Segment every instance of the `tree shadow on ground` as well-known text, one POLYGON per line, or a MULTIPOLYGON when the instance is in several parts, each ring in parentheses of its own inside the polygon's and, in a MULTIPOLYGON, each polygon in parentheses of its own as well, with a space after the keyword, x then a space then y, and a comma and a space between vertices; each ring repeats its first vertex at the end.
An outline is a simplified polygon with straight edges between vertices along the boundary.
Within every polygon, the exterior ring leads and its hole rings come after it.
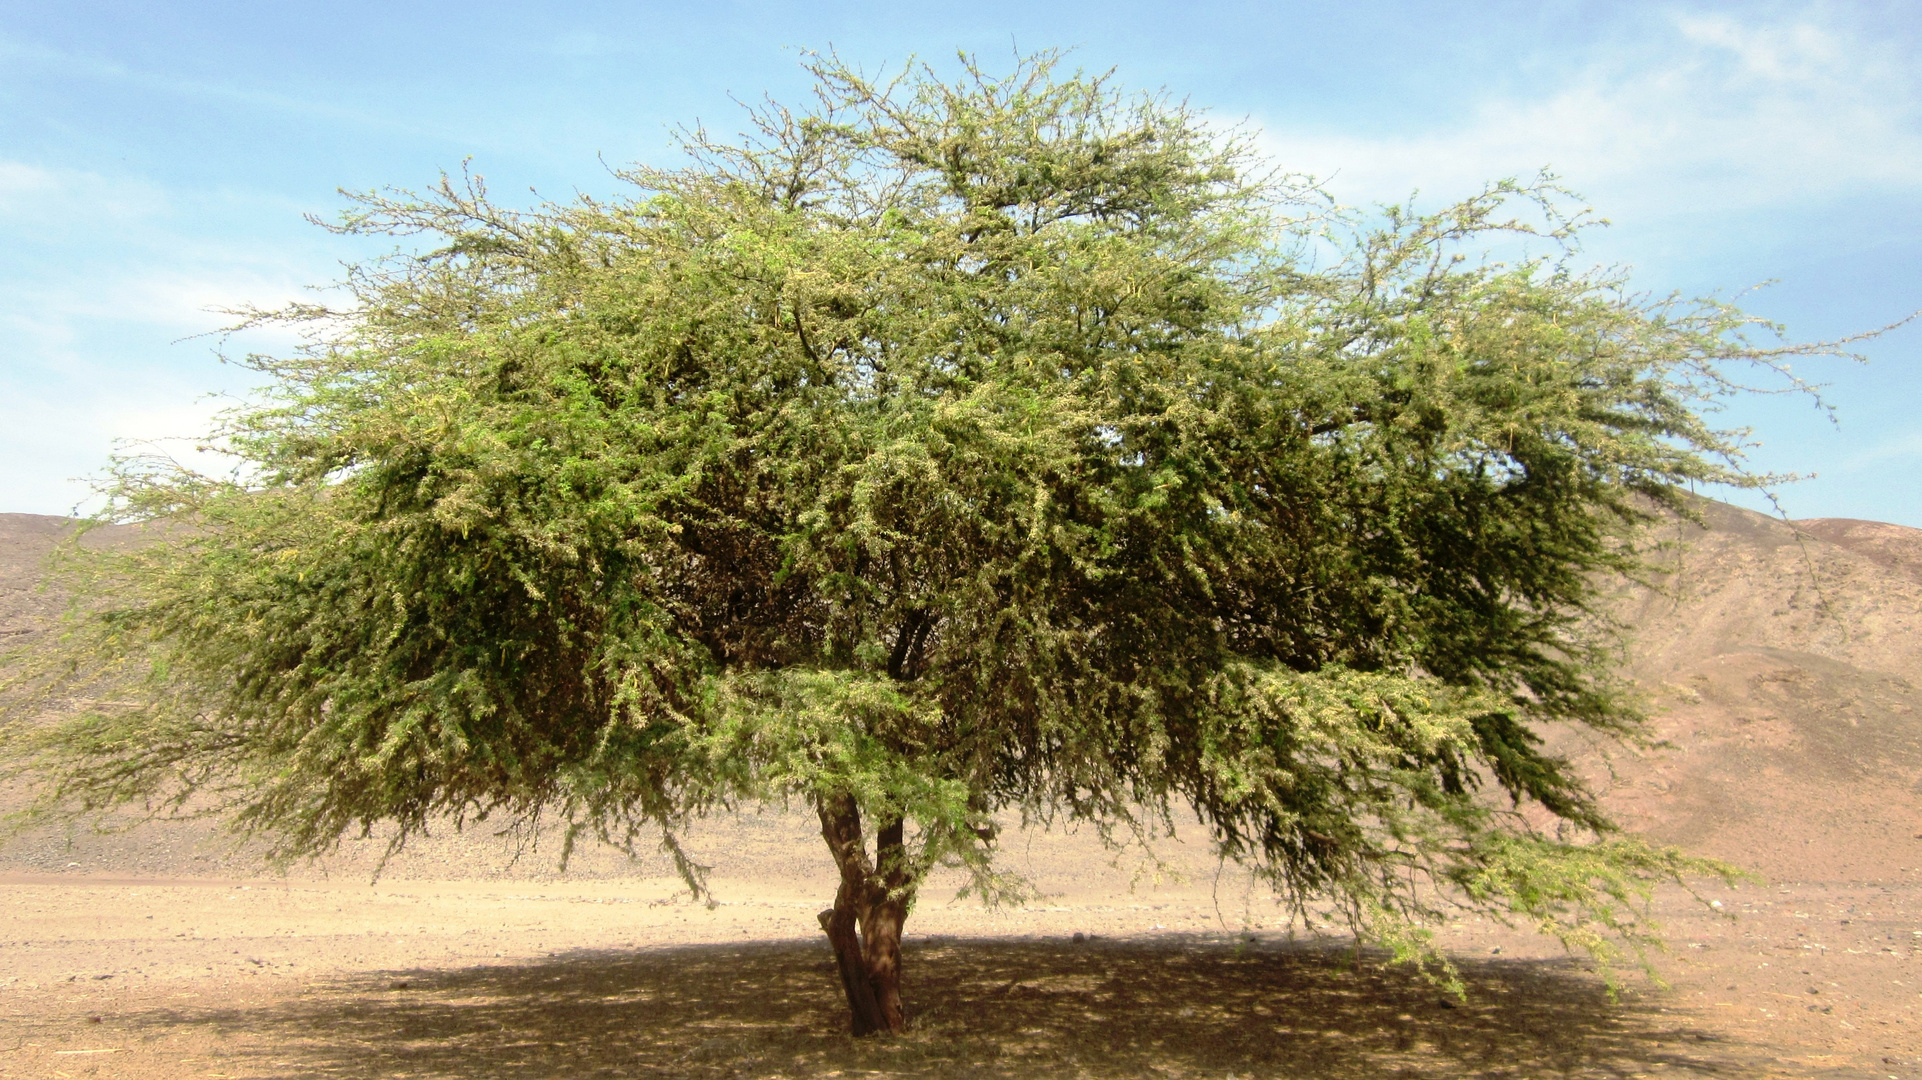
POLYGON ((1154 942, 929 941, 911 949, 908 972, 913 1031, 900 1038, 857 1041, 848 1037, 838 981, 824 945, 789 943, 567 954, 538 964, 385 974, 313 988, 297 1000, 259 1009, 147 1015, 141 1026, 209 1025, 242 1039, 222 1055, 225 1075, 494 1078, 663 1076, 686 1077, 807 1077, 871 1073, 915 1077, 1379 1077, 1383 1076, 1618 1077, 1658 1070, 1666 1075, 1751 1076, 1769 1072, 1764 1056, 1637 1004, 1609 1003, 1597 980, 1566 961, 1473 961, 1462 964, 1470 1000, 1452 1003, 1413 973, 1329 946, 1194 940, 1154 942))

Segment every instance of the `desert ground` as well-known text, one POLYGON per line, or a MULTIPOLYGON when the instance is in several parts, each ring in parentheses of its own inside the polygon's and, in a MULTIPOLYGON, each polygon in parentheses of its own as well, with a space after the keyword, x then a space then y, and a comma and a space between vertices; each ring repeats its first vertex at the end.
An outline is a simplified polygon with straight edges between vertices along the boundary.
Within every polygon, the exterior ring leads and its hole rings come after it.
MULTIPOLYGON (((1018 911, 951 900, 957 881, 931 882, 908 924, 906 987, 913 1030, 897 1039, 851 1040, 830 955, 813 918, 832 896, 832 867, 806 818, 775 807, 705 824, 687 840, 715 872, 716 907, 691 902, 663 859, 589 850, 559 872, 554 837, 448 832, 405 850, 373 881, 381 837, 351 843, 329 861, 274 875, 207 821, 151 823, 116 832, 38 828, 0 844, 0 1077, 814 1077, 866 1075, 1056 1077, 1922 1077, 1922 686, 1922 531, 1863 521, 1780 522, 1711 503, 1709 531, 1683 526, 1664 591, 1624 587, 1618 601, 1634 632, 1629 669, 1648 696, 1658 741, 1639 750, 1563 737, 1626 827, 1755 870, 1758 881, 1657 900, 1669 951, 1654 960, 1666 987, 1632 972, 1614 1001, 1593 967, 1530 932, 1468 920, 1441 929, 1469 987, 1465 1003, 1336 934, 1289 920, 1243 876, 1210 861, 1190 830, 1159 848, 1162 868, 1105 850, 1089 836, 1014 829, 1003 842, 1007 860, 1046 894, 1018 911)), ((0 514, 0 646, 32 643, 60 602, 34 586, 65 526, 59 519, 0 514)))

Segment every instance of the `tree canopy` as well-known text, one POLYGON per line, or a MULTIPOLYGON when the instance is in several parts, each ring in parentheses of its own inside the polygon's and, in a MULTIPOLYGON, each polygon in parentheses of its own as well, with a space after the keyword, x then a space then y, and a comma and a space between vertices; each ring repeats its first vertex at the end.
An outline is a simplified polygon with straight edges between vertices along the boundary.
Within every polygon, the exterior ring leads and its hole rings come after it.
POLYGON ((68 555, 80 594, 57 658, 34 669, 47 695, 114 681, 113 701, 15 743, 60 806, 217 806, 290 857, 324 852, 351 831, 396 821, 403 837, 446 817, 560 815, 575 829, 627 844, 754 800, 794 800, 818 812, 843 885, 824 920, 860 1031, 901 1027, 898 934, 919 884, 934 866, 961 866, 991 899, 1021 886, 994 867, 995 818, 1084 822, 1121 841, 1163 830, 1191 807, 1223 855, 1251 866, 1289 907, 1330 903, 1363 938, 1431 959, 1423 926, 1454 904, 1520 920, 1607 956, 1611 930, 1645 944, 1632 902, 1655 883, 1718 868, 1620 834, 1538 732, 1556 722, 1633 736, 1638 714, 1609 669, 1619 641, 1597 597, 1642 564, 1644 521, 1682 508, 1691 484, 1744 483, 1738 437, 1704 418, 1733 386, 1723 367, 1780 358, 1741 337, 1752 320, 1720 303, 1650 299, 1560 253, 1584 221, 1551 182, 1503 183, 1438 213, 1346 211, 1169 97, 1128 94, 1040 53, 996 77, 967 62, 951 80, 923 67, 880 82, 826 56, 807 107, 760 106, 739 141, 690 131, 685 165, 626 170, 627 196, 505 209, 473 178, 359 196, 338 230, 419 238, 347 277, 348 304, 255 314, 306 328, 307 348, 248 359, 271 387, 213 434, 244 465, 229 477, 133 457, 114 470, 108 520, 153 522, 148 544, 68 555), (1551 254, 1505 261, 1480 253, 1520 235, 1551 254))

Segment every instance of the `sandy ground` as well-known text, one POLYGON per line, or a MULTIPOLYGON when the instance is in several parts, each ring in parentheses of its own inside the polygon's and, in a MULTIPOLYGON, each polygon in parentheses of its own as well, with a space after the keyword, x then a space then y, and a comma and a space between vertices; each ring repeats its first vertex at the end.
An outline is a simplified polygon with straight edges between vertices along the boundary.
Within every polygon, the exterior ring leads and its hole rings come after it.
MULTIPOLYGON (((1592 972, 1537 937, 1474 921, 1444 931, 1471 989, 1458 1005, 1409 972, 1331 940, 1284 932, 1273 911, 1229 877, 1135 885, 1074 838, 1042 838, 1041 863, 1069 867, 1047 898, 1021 910, 988 911, 932 890, 911 919, 906 958, 913 1033, 888 1042, 849 1040, 835 975, 812 914, 824 904, 826 874, 797 874, 800 859, 765 861, 753 875, 716 879, 717 907, 691 903, 672 877, 473 881, 154 878, 11 874, 0 881, 0 1077, 123 1077, 1050 1076, 1922 1077, 1922 936, 1916 884, 1810 883, 1716 889, 1727 919, 1678 894, 1660 905, 1672 952, 1658 961, 1668 990, 1633 975, 1615 1003, 1592 972)), ((805 841, 804 821, 761 823, 805 841)))

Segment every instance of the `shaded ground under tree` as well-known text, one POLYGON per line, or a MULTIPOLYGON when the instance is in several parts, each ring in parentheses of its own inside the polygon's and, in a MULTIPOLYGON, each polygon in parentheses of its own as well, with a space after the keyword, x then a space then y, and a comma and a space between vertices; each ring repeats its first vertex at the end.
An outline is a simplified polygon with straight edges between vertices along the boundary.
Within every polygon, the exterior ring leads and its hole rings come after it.
MULTIPOLYGON (((75 1030, 118 1038, 131 1052, 111 1059, 65 1058, 67 1066, 114 1065, 114 1075, 176 1075, 519 1078, 563 1076, 804 1077, 874 1073, 905 1076, 1225 1076, 1352 1077, 1399 1076, 1572 1077, 1829 1075, 1779 1061, 1763 1048, 1736 1044, 1633 994, 1611 1005, 1596 979, 1571 962, 1497 959, 1465 962, 1469 1001, 1453 1005, 1413 974, 1328 945, 1195 940, 1149 943, 941 940, 911 944, 916 1012, 906 1035, 874 1042, 833 1033, 845 1020, 831 994, 835 967, 818 944, 785 943, 560 954, 549 962, 419 973, 395 972, 314 985, 298 998, 248 1007, 146 1011, 75 1030)), ((29 1038, 58 1036, 46 1024, 29 1038)))

